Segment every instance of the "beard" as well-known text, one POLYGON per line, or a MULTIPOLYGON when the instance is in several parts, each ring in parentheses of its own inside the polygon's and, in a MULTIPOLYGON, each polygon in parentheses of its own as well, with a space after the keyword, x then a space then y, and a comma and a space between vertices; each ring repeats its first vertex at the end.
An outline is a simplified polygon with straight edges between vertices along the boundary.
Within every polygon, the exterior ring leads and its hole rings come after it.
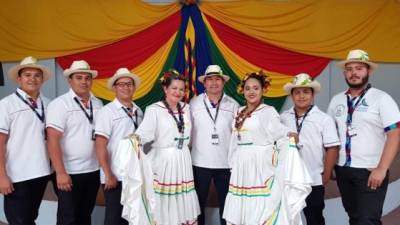
POLYGON ((367 77, 362 78, 361 83, 357 84, 351 84, 347 78, 346 79, 345 78, 346 82, 350 88, 355 89, 360 89, 364 88, 365 85, 368 84, 369 80, 369 75, 365 76, 367 77))

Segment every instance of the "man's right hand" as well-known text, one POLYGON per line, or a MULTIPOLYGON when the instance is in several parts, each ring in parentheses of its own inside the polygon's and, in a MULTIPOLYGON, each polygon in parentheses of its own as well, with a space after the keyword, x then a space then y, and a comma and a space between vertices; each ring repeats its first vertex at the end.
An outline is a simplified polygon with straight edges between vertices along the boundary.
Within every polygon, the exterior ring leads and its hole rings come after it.
POLYGON ((107 190, 112 189, 117 187, 118 181, 116 177, 112 174, 110 175, 105 177, 105 184, 104 189, 107 190))
POLYGON ((3 175, 5 176, 0 176, 0 193, 6 195, 11 194, 14 190, 13 184, 12 183, 10 179, 7 175, 3 175))
POLYGON ((72 189, 72 180, 70 176, 66 173, 56 174, 57 185, 58 189, 62 191, 71 191, 72 189))

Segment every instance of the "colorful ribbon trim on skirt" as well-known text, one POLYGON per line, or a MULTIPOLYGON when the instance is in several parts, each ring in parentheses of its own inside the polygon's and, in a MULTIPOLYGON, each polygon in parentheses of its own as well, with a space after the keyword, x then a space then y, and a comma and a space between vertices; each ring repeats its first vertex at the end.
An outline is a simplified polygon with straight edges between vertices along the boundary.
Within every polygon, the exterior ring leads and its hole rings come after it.
POLYGON ((154 189, 155 193, 162 195, 176 195, 180 194, 187 193, 194 190, 194 182, 193 180, 189 181, 184 181, 180 183, 161 183, 160 181, 156 180, 154 180, 154 189))
POLYGON ((237 196, 250 197, 265 197, 270 196, 272 187, 274 182, 274 176, 272 176, 266 180, 265 185, 260 186, 246 187, 241 187, 230 184, 229 189, 229 193, 237 196))
POLYGON ((280 210, 281 203, 280 203, 271 215, 263 225, 276 225, 280 210))

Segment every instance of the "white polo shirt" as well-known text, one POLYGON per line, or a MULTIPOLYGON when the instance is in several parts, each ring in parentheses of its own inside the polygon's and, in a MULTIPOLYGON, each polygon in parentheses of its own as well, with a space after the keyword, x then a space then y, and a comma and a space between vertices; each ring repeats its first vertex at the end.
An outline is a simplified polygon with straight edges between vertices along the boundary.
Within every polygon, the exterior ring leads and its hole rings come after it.
MULTIPOLYGON (((312 185, 322 185, 322 178, 321 174, 324 169, 325 148, 336 146, 340 146, 340 142, 334 121, 329 115, 321 111, 317 106, 313 106, 305 118, 301 117, 299 123, 302 122, 302 126, 299 136, 299 146, 302 146, 299 152, 305 163, 311 176, 313 181, 312 185)), ((294 132, 297 132, 295 112, 293 106, 290 110, 284 111, 281 115, 281 122, 294 132)))
MULTIPOLYGON (((120 140, 134 133, 136 129, 135 126, 135 123, 137 127, 143 119, 143 112, 136 104, 132 102, 133 106, 132 108, 134 117, 133 115, 132 120, 124 110, 125 106, 122 105, 118 99, 114 99, 114 100, 106 105, 100 110, 96 116, 95 131, 96 134, 106 137, 108 140, 107 148, 108 152, 108 157, 111 169, 113 173, 120 182, 123 176, 119 173, 118 166, 118 162, 116 156, 120 140)), ((101 183, 105 183, 105 174, 101 168, 100 173, 101 183)))
MULTIPOLYGON (((46 143, 44 135, 44 130, 45 126, 32 109, 17 96, 15 92, 3 98, 0 102, 0 132, 9 136, 6 145, 5 160, 7 173, 13 183, 24 181, 48 175, 50 174, 50 165, 46 147, 46 143)), ((41 94, 36 102, 38 106, 36 110, 42 116, 42 101, 45 112, 46 111, 49 100, 41 94)), ((20 89, 16 89, 20 96, 28 102, 28 94, 20 89)))
MULTIPOLYGON (((400 113, 397 105, 390 95, 383 91, 371 87, 366 93, 359 105, 354 111, 352 119, 352 126, 356 131, 356 136, 351 137, 351 150, 350 154, 351 158, 351 162, 350 167, 361 168, 376 168, 380 160, 383 151, 386 138, 385 130, 393 126, 400 121, 400 113)), ((346 92, 342 92, 332 98, 328 108, 328 112, 336 121, 341 142, 341 149, 339 152, 339 156, 338 165, 343 166, 346 161, 346 152, 345 148, 347 127, 346 122, 348 112, 346 92)))
POLYGON ((192 158, 192 162, 194 166, 209 168, 229 168, 228 161, 228 152, 232 129, 232 122, 234 119, 235 114, 239 107, 239 104, 232 98, 224 94, 220 104, 219 111, 216 122, 215 127, 218 135, 219 141, 218 145, 212 144, 212 139, 211 137, 214 133, 214 124, 205 107, 204 102, 205 102, 213 118, 215 118, 217 108, 212 106, 206 94, 204 93, 190 100, 190 103, 192 123, 192 152, 191 150, 192 158))
MULTIPOLYGON (((51 102, 48 107, 48 114, 45 126, 53 128, 63 133, 60 144, 61 146, 64 165, 67 173, 72 174, 86 173, 95 171, 99 169, 99 165, 96 156, 94 141, 92 139, 92 133, 94 129, 94 122, 97 116, 97 112, 101 109, 102 105, 101 101, 92 95, 91 95, 90 99, 93 109, 93 114, 94 120, 92 125, 81 108, 74 99, 75 97, 81 99, 70 89, 67 93, 58 97, 51 102)), ((90 114, 90 110, 86 109, 87 113, 90 114)))

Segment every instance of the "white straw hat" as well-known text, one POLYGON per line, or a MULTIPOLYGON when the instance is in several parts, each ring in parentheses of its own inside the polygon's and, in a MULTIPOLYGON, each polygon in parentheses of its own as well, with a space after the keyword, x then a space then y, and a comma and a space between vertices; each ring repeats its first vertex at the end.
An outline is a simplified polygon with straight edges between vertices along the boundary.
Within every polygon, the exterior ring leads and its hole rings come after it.
POLYGON ((96 70, 92 70, 90 69, 90 65, 84 60, 79 60, 77 61, 73 61, 70 67, 70 68, 65 69, 63 73, 66 78, 69 78, 71 74, 76 73, 86 73, 91 74, 92 78, 94 78, 96 77, 98 73, 96 70))
POLYGON ((318 93, 320 91, 321 87, 320 83, 317 81, 313 81, 310 75, 309 75, 305 73, 300 73, 294 77, 293 81, 289 83, 286 83, 283 88, 284 89, 286 93, 290 95, 293 88, 306 87, 312 88, 314 91, 314 93, 318 93))
POLYGON ((112 77, 108 79, 107 84, 107 88, 111 90, 115 82, 120 78, 124 77, 128 77, 132 79, 133 79, 136 89, 139 87, 141 82, 139 77, 138 76, 134 74, 126 68, 119 68, 116 72, 112 77))
POLYGON ((198 77, 199 82, 204 83, 204 79, 208 77, 214 76, 218 76, 222 77, 225 81, 226 82, 231 78, 223 73, 221 67, 217 65, 209 65, 206 70, 204 75, 202 75, 198 77))
POLYGON ((53 74, 49 68, 45 66, 41 65, 37 63, 37 59, 31 56, 28 56, 21 61, 19 65, 16 65, 10 68, 8 72, 8 75, 11 80, 17 81, 17 79, 19 71, 25 68, 34 68, 39 69, 42 71, 43 75, 43 80, 45 81, 49 79, 53 74))
POLYGON ((363 50, 357 49, 355 50, 350 50, 348 54, 346 60, 342 61, 338 63, 338 66, 344 69, 346 64, 351 62, 355 62, 364 63, 368 65, 369 65, 371 70, 374 71, 377 69, 378 65, 379 64, 374 63, 369 61, 369 56, 367 52, 363 50))

